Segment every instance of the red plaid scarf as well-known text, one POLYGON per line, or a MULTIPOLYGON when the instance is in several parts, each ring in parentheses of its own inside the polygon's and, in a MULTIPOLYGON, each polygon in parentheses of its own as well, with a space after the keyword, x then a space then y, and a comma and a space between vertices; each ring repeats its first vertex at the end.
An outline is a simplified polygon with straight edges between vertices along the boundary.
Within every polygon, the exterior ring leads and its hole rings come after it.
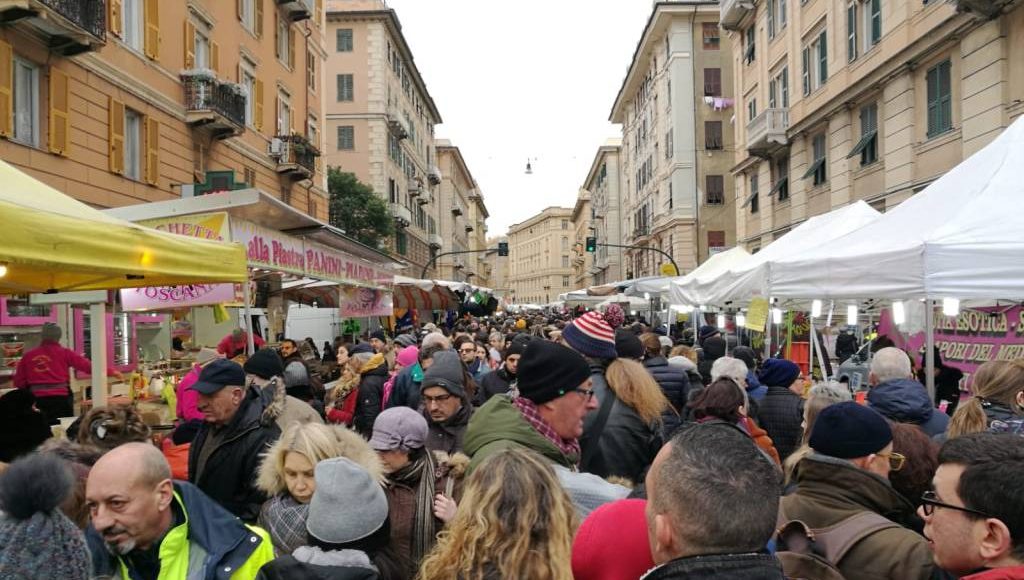
POLYGON ((558 435, 552 427, 540 416, 537 405, 533 402, 523 397, 517 397, 512 400, 513 405, 519 410, 525 420, 542 436, 550 441, 564 454, 572 458, 574 462, 578 463, 580 456, 580 446, 577 439, 564 439, 558 435))

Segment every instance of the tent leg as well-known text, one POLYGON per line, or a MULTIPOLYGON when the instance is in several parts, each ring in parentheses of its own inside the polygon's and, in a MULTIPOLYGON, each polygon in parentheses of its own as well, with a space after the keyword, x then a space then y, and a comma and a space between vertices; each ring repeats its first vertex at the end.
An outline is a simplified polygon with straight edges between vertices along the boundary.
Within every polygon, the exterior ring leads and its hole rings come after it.
POLYGON ((94 303, 89 305, 90 311, 91 367, 92 409, 106 406, 108 399, 108 391, 106 378, 107 372, 106 308, 104 303, 94 303))
MULTIPOLYGON (((809 367, 808 365, 809 372, 808 379, 813 380, 813 370, 816 350, 815 345, 816 341, 815 332, 814 319, 811 317, 809 328, 809 338, 810 342, 809 347, 809 367)), ((824 375, 824 368, 822 368, 823 373, 824 375)))
POLYGON ((244 284, 243 289, 244 309, 243 309, 245 320, 243 328, 247 331, 247 352, 248 356, 252 356, 255 352, 255 347, 254 334, 252 322, 251 293, 251 273, 244 284))
POLYGON ((934 402, 935 398, 934 367, 935 369, 934 350, 934 305, 933 300, 926 300, 925 323, 926 342, 925 363, 925 367, 926 387, 929 394, 930 400, 934 402))

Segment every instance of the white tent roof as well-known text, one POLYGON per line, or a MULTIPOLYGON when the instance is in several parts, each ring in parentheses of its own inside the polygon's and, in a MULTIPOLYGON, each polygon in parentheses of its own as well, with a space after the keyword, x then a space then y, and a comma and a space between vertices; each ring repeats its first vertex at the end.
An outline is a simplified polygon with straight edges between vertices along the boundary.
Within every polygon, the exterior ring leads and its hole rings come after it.
POLYGON ((931 185, 865 227, 797 256, 783 258, 772 265, 771 285, 774 296, 829 298, 1006 298, 1019 299, 1024 293, 1024 228, 1020 227, 1024 211, 1024 117, 1016 121, 989 145, 954 168, 931 185))
POLYGON ((778 295, 774 288, 768 285, 770 269, 776 261, 788 257, 802 255, 817 248, 832 247, 835 239, 856 231, 879 218, 881 214, 862 201, 858 201, 828 213, 812 217, 755 254, 737 258, 708 275, 697 278, 673 295, 673 302, 722 306, 728 302, 736 303, 745 302, 755 295, 778 295))
POLYGON ((668 287, 671 303, 697 305, 706 303, 705 294, 702 293, 707 284, 732 268, 748 260, 752 256, 746 250, 738 246, 726 251, 716 254, 685 276, 673 279, 668 287))

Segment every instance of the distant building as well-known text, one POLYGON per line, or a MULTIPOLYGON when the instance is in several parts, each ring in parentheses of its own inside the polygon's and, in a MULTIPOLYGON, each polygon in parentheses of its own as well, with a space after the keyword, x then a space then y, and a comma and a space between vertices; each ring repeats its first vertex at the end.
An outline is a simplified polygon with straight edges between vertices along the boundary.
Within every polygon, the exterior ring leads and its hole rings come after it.
MULTIPOLYGON (((437 203, 439 210, 436 233, 430 235, 431 243, 440 252, 479 250, 486 248, 485 234, 487 213, 478 187, 459 149, 446 140, 438 140, 436 144, 438 159, 442 179, 437 191, 437 203)), ((438 260, 438 276, 442 279, 457 281, 468 281, 485 286, 484 280, 490 277, 482 273, 481 262, 485 262, 485 254, 442 255, 438 260)))
POLYGON ((571 246, 572 251, 571 255, 572 259, 573 276, 571 286, 576 289, 593 285, 593 254, 586 251, 585 245, 587 237, 592 237, 593 211, 591 201, 591 194, 586 190, 581 188, 572 212, 572 221, 575 233, 571 246))
POLYGON ((599 244, 592 258, 592 284, 599 285, 625 280, 623 265, 623 249, 600 244, 622 245, 623 218, 623 209, 621 205, 621 180, 620 169, 621 139, 610 139, 598 149, 583 186, 590 194, 593 234, 599 244))
POLYGON ((573 271, 571 263, 571 245, 575 233, 572 227, 572 208, 548 207, 538 214, 520 223, 511 225, 508 231, 509 249, 509 284, 514 303, 545 304, 556 300, 558 295, 571 290, 573 271))

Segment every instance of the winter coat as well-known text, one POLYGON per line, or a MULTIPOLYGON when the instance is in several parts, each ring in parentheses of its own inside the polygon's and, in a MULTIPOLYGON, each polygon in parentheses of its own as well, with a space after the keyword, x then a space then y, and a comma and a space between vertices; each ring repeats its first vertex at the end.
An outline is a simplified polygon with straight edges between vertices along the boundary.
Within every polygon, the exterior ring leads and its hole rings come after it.
POLYGON ((361 371, 354 422, 355 429, 366 437, 372 435, 373 425, 376 418, 382 410, 383 392, 384 383, 388 380, 389 376, 387 366, 382 355, 374 355, 361 371))
POLYGON ((1011 408, 996 402, 986 401, 982 403, 988 426, 988 431, 998 433, 1005 433, 1024 434, 1024 417, 1015 414, 1011 408))
POLYGON ((725 356, 726 348, 726 341, 720 337, 712 337, 705 340, 702 346, 702 355, 698 366, 698 370, 703 379, 705 387, 711 382, 711 370, 714 363, 717 359, 725 356))
POLYGON ((419 362, 414 365, 404 368, 395 375, 394 380, 394 384, 390 398, 387 404, 387 409, 404 405, 418 411, 420 404, 420 386, 423 376, 423 371, 419 364, 419 362))
POLYGON ((462 451, 465 433, 472 415, 474 408, 468 401, 463 401, 462 407, 453 415, 441 423, 434 422, 427 411, 423 409, 423 414, 427 421, 429 430, 425 446, 428 450, 452 454, 462 451))
POLYGON ((949 417, 935 409, 926 389, 921 383, 911 379, 894 379, 880 384, 871 388, 867 395, 868 406, 891 420, 902 423, 916 424, 930 437, 945 432, 948 426, 949 417))
POLYGON ((268 498, 254 486, 259 464, 268 446, 280 437, 281 431, 273 421, 263 423, 262 418, 264 410, 260 393, 254 389, 249 389, 235 415, 229 423, 223 427, 220 441, 210 455, 202 472, 198 468, 198 461, 204 445, 211 436, 213 426, 205 423, 200 429, 190 448, 188 470, 190 481, 215 501, 246 522, 256 522, 262 503, 268 498))
POLYGON ((467 366, 468 371, 472 377, 475 383, 479 385, 483 378, 492 372, 491 368, 483 361, 477 359, 472 364, 467 366))
POLYGON ((772 459, 777 465, 781 465, 781 459, 772 439, 768 435, 766 431, 758 426, 756 422, 748 417, 740 419, 740 425, 750 436, 754 443, 772 459))
POLYGON ((479 406, 487 402, 493 396, 508 393, 511 387, 511 383, 515 381, 515 375, 509 373, 504 365, 495 371, 484 375, 478 383, 479 384, 474 404, 479 406))
POLYGON ((773 555, 761 553, 747 553, 745 554, 726 554, 680 558, 656 567, 646 573, 640 580, 689 580, 712 579, 747 580, 784 580, 782 565, 773 555))
POLYGON ((760 401, 758 411, 758 422, 771 438, 780 457, 783 461, 800 446, 803 434, 803 420, 804 402, 802 398, 786 387, 769 386, 765 397, 760 401))
POLYGON ((379 575, 366 552, 354 550, 323 551, 319 548, 304 546, 296 550, 293 554, 280 557, 264 565, 256 576, 256 580, 377 580, 379 575))
POLYGON ((265 408, 263 416, 263 420, 266 424, 272 421, 276 423, 279 429, 283 432, 294 422, 303 423, 314 423, 323 424, 324 420, 320 413, 309 404, 293 396, 285 394, 285 387, 280 383, 276 385, 264 387, 261 392, 265 408), (280 389, 280 393, 275 393, 275 389, 280 389))
MULTIPOLYGON (((175 507, 184 517, 184 522, 172 527, 162 539, 159 550, 160 562, 160 578, 170 580, 241 580, 255 577, 257 571, 274 557, 271 541, 266 532, 258 527, 246 525, 194 486, 185 482, 175 481, 173 485, 175 507), (195 558, 198 553, 204 557, 195 558)), ((94 578, 133 578, 120 557, 111 554, 99 533, 89 524, 85 533, 92 561, 94 578)))
POLYGON ((767 393, 767 386, 760 383, 755 372, 749 369, 746 378, 747 385, 746 388, 748 398, 759 403, 767 393))
MULTIPOLYGON (((813 453, 797 464, 795 476, 797 484, 796 492, 782 498, 780 508, 781 519, 803 521, 811 528, 817 529, 829 527, 859 513, 873 512, 904 526, 914 513, 914 506, 893 489, 888 480, 858 467, 847 461, 813 453)), ((924 580, 930 578, 934 567, 931 551, 925 538, 908 529, 895 527, 877 531, 855 544, 837 565, 844 577, 869 580, 924 580)))
POLYGON ((199 393, 191 388, 198 380, 202 367, 196 363, 182 378, 179 382, 176 388, 176 416, 183 421, 199 420, 203 420, 204 416, 198 409, 198 401, 199 393))
POLYGON ((990 569, 975 573, 968 576, 963 576, 960 580, 1024 580, 1024 566, 1013 566, 1000 568, 990 569))
POLYGON ((15 390, 0 397, 0 462, 9 463, 21 456, 32 452, 47 439, 53 435, 47 417, 33 408, 36 399, 27 390, 15 390))
POLYGON ((666 438, 670 436, 681 423, 680 417, 685 414, 688 393, 690 389, 690 383, 686 371, 669 365, 665 357, 658 356, 644 360, 643 365, 659 385, 672 407, 662 414, 663 426, 663 433, 666 438))
POLYGON ((659 424, 646 424, 635 410, 623 403, 608 386, 601 366, 592 364, 591 369, 594 393, 599 407, 592 410, 585 416, 583 434, 580 441, 583 456, 587 456, 589 447, 597 445, 587 464, 580 464, 580 470, 603 477, 622 477, 634 482, 642 481, 647 470, 663 443, 659 424), (612 399, 612 406, 603 430, 596 434, 596 425, 602 405, 608 396, 612 399))

